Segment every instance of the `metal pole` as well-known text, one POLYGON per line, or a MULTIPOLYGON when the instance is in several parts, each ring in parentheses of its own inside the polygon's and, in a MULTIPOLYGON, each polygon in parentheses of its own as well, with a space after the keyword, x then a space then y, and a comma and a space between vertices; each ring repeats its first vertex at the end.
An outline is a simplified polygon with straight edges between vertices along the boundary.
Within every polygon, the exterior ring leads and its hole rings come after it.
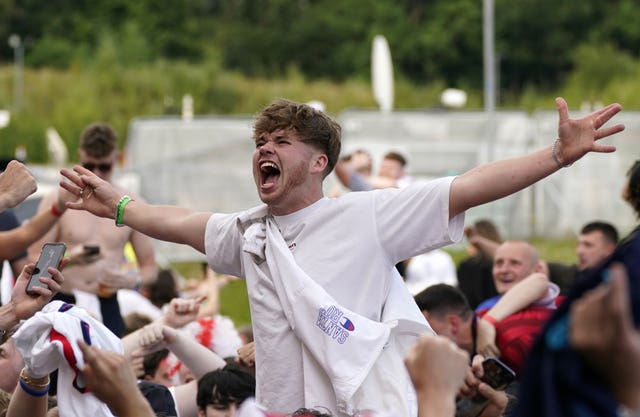
POLYGON ((494 4, 493 0, 483 0, 483 42, 484 86, 484 107, 485 111, 488 115, 492 115, 495 110, 496 101, 495 70, 495 58, 494 35, 494 4))

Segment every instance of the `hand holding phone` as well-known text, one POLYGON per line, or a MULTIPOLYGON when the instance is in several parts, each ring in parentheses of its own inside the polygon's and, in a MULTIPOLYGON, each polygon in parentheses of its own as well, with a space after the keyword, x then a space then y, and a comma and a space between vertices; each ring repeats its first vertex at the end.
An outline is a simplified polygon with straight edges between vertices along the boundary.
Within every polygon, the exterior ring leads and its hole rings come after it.
MULTIPOLYGON (((494 357, 489 357, 483 361, 482 365, 483 369, 483 375, 480 379, 496 390, 504 390, 515 378, 517 374, 501 361, 494 357)), ((469 398, 464 398, 456 402, 456 417, 476 417, 481 413, 488 404, 489 400, 478 393, 476 396, 469 398)))
POLYGON ((42 283, 39 278, 42 277, 47 277, 51 278, 51 275, 48 271, 48 267, 59 268, 60 263, 63 258, 66 251, 66 247, 65 243, 55 242, 44 243, 41 252, 26 288, 26 293, 30 295, 36 295, 32 288, 39 287, 47 288, 46 284, 42 283))

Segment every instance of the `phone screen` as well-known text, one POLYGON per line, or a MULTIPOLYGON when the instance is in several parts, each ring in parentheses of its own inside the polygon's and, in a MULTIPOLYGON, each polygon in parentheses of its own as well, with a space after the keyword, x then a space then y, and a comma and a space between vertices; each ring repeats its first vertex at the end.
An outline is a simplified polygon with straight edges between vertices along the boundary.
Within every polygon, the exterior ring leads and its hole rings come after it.
POLYGON ((33 294, 33 288, 37 286, 46 287, 39 279, 41 277, 51 277, 48 271, 48 267, 53 267, 58 268, 61 261, 66 251, 66 246, 64 243, 56 242, 50 242, 43 245, 39 258, 36 263, 35 267, 27 285, 26 292, 29 294, 33 294))
POLYGON ((512 370, 505 364, 496 358, 491 357, 483 361, 483 367, 484 375, 481 379, 493 388, 499 390, 505 389, 515 378, 515 372, 512 370))

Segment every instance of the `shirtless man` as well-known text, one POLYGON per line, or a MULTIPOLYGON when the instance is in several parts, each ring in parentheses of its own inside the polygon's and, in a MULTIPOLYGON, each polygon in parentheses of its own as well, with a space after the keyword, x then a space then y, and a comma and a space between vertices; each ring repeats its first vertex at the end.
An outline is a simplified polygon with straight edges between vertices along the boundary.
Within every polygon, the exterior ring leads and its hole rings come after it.
MULTIPOLYGON (((69 253, 82 255, 74 257, 75 262, 66 269, 66 280, 58 297, 68 302, 77 302, 71 290, 80 290, 87 293, 99 295, 100 313, 106 326, 120 337, 124 328, 116 295, 117 289, 128 288, 132 289, 142 285, 150 284, 155 280, 157 269, 151 238, 128 227, 115 227, 113 221, 95 216, 85 211, 68 210, 61 214, 56 226, 30 247, 29 252, 30 258, 36 259, 44 242, 57 241, 66 243, 69 253), (121 267, 124 261, 123 250, 127 242, 131 242, 136 255, 139 268, 137 275, 124 272, 121 267), (83 255, 84 244, 98 245, 99 249, 99 256, 83 255), (110 286, 110 291, 99 291, 101 283, 103 289, 110 286)), ((114 164, 117 159, 116 134, 108 124, 96 123, 87 127, 81 135, 79 151, 80 164, 104 180, 111 183, 114 164)), ((43 198, 37 212, 49 211, 58 198, 58 189, 43 198)), ((116 185, 112 185, 122 193, 127 191, 116 185)))

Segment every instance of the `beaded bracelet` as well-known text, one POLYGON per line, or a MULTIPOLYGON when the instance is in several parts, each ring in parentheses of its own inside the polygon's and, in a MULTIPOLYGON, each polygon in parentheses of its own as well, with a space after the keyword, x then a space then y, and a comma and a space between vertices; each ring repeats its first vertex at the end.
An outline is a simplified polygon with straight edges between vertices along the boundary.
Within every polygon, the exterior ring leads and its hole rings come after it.
POLYGON ((123 196, 122 196, 118 203, 116 210, 115 218, 115 222, 116 226, 120 227, 124 226, 123 217, 125 206, 130 202, 134 200, 130 197, 131 196, 125 195, 123 196))
POLYGON ((559 169, 569 167, 574 163, 570 163, 565 165, 564 166, 558 157, 557 152, 557 143, 558 145, 560 139, 558 138, 557 137, 552 146, 552 157, 559 169))

